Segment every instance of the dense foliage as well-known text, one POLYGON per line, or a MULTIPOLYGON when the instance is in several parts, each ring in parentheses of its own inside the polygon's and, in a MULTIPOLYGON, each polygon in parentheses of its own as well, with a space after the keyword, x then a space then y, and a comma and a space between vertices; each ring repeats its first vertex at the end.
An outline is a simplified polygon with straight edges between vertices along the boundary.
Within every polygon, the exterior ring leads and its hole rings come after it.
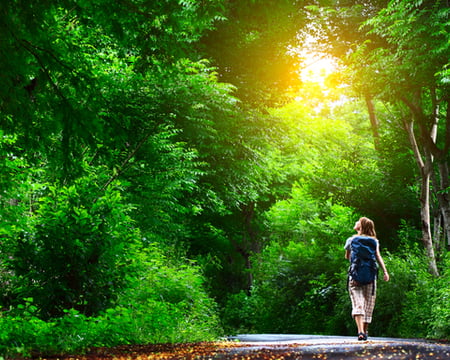
POLYGON ((372 334, 392 336, 450 338, 450 308, 448 304, 450 216, 448 172, 450 140, 449 51, 449 8, 444 1, 332 1, 126 0, 118 2, 73 0, 35 1, 12 0, 0 3, 0 357, 82 351, 94 346, 206 340, 237 332, 259 332, 349 334, 355 333, 346 286, 347 265, 342 249, 357 217, 364 215, 374 219, 392 281, 380 284, 372 334), (316 56, 333 57, 338 71, 316 73, 320 80, 303 78, 301 73, 317 61, 301 52, 316 45, 316 56))

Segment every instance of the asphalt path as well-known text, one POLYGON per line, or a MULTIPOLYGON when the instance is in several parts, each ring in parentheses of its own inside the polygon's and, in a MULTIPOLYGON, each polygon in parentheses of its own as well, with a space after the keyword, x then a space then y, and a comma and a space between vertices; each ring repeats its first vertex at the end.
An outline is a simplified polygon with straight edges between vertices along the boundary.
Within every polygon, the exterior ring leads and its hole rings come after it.
POLYGON ((126 345, 110 348, 93 348, 86 354, 80 357, 71 355, 64 357, 39 357, 40 360, 178 360, 311 360, 315 359, 328 360, 378 360, 382 359, 399 360, 416 360, 420 359, 433 360, 450 360, 450 344, 437 341, 433 342, 419 339, 371 338, 367 341, 359 341, 354 337, 309 335, 264 334, 256 335, 244 334, 213 342, 166 344, 126 345))
POLYGON ((283 334, 244 334, 229 337, 228 340, 236 342, 240 346, 229 350, 232 354, 240 358, 253 359, 270 359, 291 360, 324 359, 328 360, 353 359, 378 359, 407 360, 411 359, 450 360, 450 343, 417 339, 406 339, 373 337, 365 341, 358 341, 356 337, 283 334))

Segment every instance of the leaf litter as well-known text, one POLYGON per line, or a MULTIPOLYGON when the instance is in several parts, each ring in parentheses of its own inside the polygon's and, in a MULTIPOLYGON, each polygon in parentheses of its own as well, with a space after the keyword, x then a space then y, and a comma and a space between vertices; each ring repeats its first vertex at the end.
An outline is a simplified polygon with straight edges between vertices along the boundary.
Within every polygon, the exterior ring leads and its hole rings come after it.
POLYGON ((83 355, 35 356, 41 360, 184 360, 308 360, 312 359, 323 360, 354 360, 358 359, 377 360, 381 359, 392 360, 450 360, 450 344, 439 344, 408 342, 397 343, 382 342, 384 343, 375 342, 335 344, 316 344, 312 346, 306 343, 274 344, 252 344, 229 341, 220 341, 218 342, 207 342, 176 344, 125 345, 108 348, 104 347, 92 348, 83 355))

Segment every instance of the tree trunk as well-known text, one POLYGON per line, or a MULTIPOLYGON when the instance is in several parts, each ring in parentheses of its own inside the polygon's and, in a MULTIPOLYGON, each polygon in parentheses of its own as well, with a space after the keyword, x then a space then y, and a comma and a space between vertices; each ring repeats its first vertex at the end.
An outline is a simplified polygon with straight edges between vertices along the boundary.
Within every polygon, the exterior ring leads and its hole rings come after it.
POLYGON ((425 156, 425 160, 423 159, 418 146, 414 132, 414 122, 404 120, 404 127, 407 132, 421 176, 421 189, 420 194, 422 239, 426 252, 429 264, 429 272, 435 276, 439 276, 434 249, 431 231, 430 216, 430 180, 432 168, 432 163, 433 159, 431 155, 425 156))
POLYGON ((447 240, 447 247, 450 248, 450 198, 449 193, 450 189, 449 172, 448 164, 445 158, 444 161, 439 161, 438 166, 440 174, 440 185, 439 190, 437 193, 437 197, 442 217, 442 224, 444 231, 444 236, 447 240))
POLYGON ((245 262, 246 272, 246 288, 249 292, 253 283, 253 275, 252 271, 251 255, 256 252, 260 252, 261 248, 261 244, 259 243, 258 234, 254 227, 255 205, 257 205, 253 201, 241 206, 242 219, 243 223, 243 234, 242 241, 239 243, 233 240, 232 243, 237 252, 241 254, 245 262))
POLYGON ((421 212, 422 234, 422 240, 424 244, 429 262, 429 269, 431 273, 435 276, 439 276, 433 242, 433 238, 431 232, 430 200, 430 184, 431 166, 432 164, 430 160, 427 160, 424 165, 425 165, 421 170, 421 192, 420 196, 421 212))
POLYGON ((450 190, 449 165, 450 157, 449 153, 450 147, 450 100, 447 98, 445 102, 446 106, 445 128, 445 133, 443 137, 444 143, 442 150, 437 151, 436 158, 437 156, 438 167, 440 178, 439 177, 440 182, 438 187, 437 196, 442 217, 444 238, 447 238, 447 247, 450 251, 450 190))
POLYGON ((378 132, 379 127, 379 123, 376 114, 374 106, 372 97, 368 94, 367 93, 364 95, 368 111, 374 141, 374 145, 376 150, 379 150, 380 141, 379 130, 378 132))

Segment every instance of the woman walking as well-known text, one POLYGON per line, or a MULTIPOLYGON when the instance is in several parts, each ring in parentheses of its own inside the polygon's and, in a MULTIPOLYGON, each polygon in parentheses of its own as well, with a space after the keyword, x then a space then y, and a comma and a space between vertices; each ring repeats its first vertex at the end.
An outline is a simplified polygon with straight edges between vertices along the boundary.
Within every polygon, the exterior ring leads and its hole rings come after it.
POLYGON ((345 257, 351 261, 351 269, 349 272, 349 291, 352 304, 352 315, 356 323, 358 334, 358 340, 363 341, 367 340, 368 336, 368 327, 372 320, 372 315, 375 304, 376 294, 376 276, 370 277, 370 269, 368 265, 365 269, 361 264, 370 262, 370 253, 373 252, 373 266, 376 267, 375 259, 383 271, 383 279, 389 282, 389 275, 379 249, 379 242, 376 236, 374 221, 362 216, 356 223, 354 229, 358 232, 355 236, 348 238, 345 245, 345 257), (359 280, 364 278, 366 274, 370 280, 359 280), (361 275, 357 271, 368 273, 361 275))

